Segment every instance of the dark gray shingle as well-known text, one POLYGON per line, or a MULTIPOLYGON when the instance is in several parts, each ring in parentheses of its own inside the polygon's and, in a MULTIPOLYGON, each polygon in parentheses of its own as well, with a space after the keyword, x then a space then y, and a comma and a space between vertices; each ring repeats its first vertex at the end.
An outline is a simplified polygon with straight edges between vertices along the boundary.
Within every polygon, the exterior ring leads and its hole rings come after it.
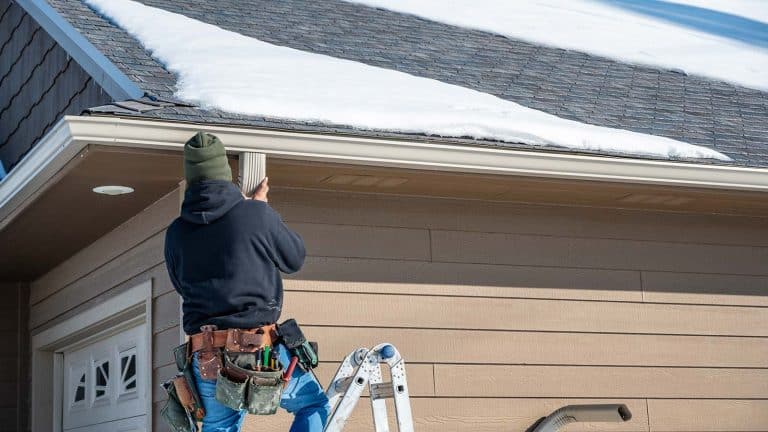
MULTIPOLYGON (((486 92, 525 106, 577 121, 668 137, 716 149, 732 157, 738 166, 768 166, 768 93, 671 71, 627 64, 578 52, 541 46, 488 33, 434 22, 412 16, 334 0, 319 2, 291 0, 277 1, 259 0, 255 1, 143 0, 145 4, 175 12, 271 43, 371 64, 486 92)), ((48 0, 54 7, 147 92, 162 97, 172 97, 175 79, 130 36, 98 16, 78 0, 48 0)), ((231 124, 327 132, 404 136, 383 132, 354 130, 344 126, 288 121, 183 107, 157 110, 137 115, 204 123, 231 124)), ((483 145, 501 145, 518 148, 527 146, 467 140, 452 140, 483 145)))

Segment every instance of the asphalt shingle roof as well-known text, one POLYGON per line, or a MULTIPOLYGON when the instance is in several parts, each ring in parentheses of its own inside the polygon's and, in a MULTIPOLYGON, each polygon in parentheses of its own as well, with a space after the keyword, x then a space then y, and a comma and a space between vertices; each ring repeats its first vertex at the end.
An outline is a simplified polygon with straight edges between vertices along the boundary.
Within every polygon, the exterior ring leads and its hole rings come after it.
MULTIPOLYGON (((223 0, 212 2, 197 0, 142 0, 145 4, 181 14, 270 43, 370 64, 477 90, 564 118, 592 124, 663 136, 715 149, 733 158, 736 165, 768 168, 768 93, 673 71, 628 64, 579 52, 542 46, 489 33, 434 22, 413 16, 335 0, 318 2, 293 0, 276 1, 262 0, 251 1, 223 0)), ((148 54, 134 38, 96 14, 79 0, 48 0, 54 8, 147 93, 162 98, 173 98, 175 77, 148 54)), ((353 129, 349 127, 234 114, 185 106, 174 106, 133 114, 139 116, 200 123, 244 125, 319 132, 432 139, 428 137, 353 129)), ((453 141, 479 145, 493 145, 523 148, 528 146, 465 139, 453 141)))

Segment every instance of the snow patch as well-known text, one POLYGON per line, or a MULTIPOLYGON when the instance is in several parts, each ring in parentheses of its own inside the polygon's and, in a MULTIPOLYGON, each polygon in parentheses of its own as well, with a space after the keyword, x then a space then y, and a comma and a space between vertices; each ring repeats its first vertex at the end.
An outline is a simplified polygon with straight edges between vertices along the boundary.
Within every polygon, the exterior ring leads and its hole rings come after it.
POLYGON ((352 2, 414 15, 438 22, 495 33, 516 39, 603 56, 625 62, 683 71, 689 74, 712 78, 764 90, 768 88, 768 0, 682 0, 672 1, 650 0, 527 0, 523 1, 481 0, 345 0, 352 2))
POLYGON ((316 121, 365 129, 418 133, 447 137, 467 137, 543 146, 552 145, 575 149, 669 158, 710 158, 730 160, 727 156, 710 149, 661 137, 590 125, 564 119, 519 105, 485 93, 395 71, 270 44, 177 14, 129 0, 85 0, 89 4, 135 37, 177 77, 177 97, 205 108, 216 108, 230 112, 305 121, 316 121))

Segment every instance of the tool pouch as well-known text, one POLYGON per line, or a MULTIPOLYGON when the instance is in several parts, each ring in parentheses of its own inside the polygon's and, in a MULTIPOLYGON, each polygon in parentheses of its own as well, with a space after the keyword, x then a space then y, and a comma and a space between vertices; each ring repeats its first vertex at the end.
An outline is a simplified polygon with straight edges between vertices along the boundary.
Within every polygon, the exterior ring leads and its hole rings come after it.
POLYGON ((219 374, 216 387, 216 399, 222 404, 236 410, 246 409, 249 414, 265 415, 274 414, 279 406, 283 388, 282 371, 258 371, 254 370, 259 359, 254 354, 226 354, 224 358, 224 366, 219 374))
POLYGON ((198 364, 201 377, 205 380, 216 380, 222 365, 222 354, 220 349, 214 346, 214 331, 218 328, 214 325, 205 325, 200 327, 203 335, 203 345, 198 354, 198 364))
POLYGON ((250 377, 248 385, 247 409, 250 414, 267 415, 275 414, 280 403, 283 387, 282 371, 264 371, 260 372, 256 372, 250 377))
POLYGON ((197 424, 191 412, 187 410, 181 400, 177 391, 176 383, 178 379, 184 380, 184 376, 177 376, 165 382, 162 386, 166 391, 168 395, 168 399, 160 412, 161 416, 171 428, 175 432, 198 432, 197 424))
POLYGON ((278 331, 283 343, 290 352, 292 356, 298 357, 298 363, 304 370, 315 369, 318 365, 317 343, 307 341, 297 322, 293 319, 289 319, 282 323, 278 327, 278 331))
POLYGON ((193 375, 189 343, 177 346, 173 351, 175 361, 179 374, 161 385, 169 395, 165 405, 161 410, 161 415, 172 428, 176 432, 197 431, 196 421, 202 420, 205 415, 201 400, 197 391, 193 375))
POLYGON ((247 380, 243 381, 239 381, 233 377, 227 376, 225 369, 221 369, 217 378, 215 397, 222 404, 230 408, 238 411, 244 409, 245 405, 247 386, 247 380))

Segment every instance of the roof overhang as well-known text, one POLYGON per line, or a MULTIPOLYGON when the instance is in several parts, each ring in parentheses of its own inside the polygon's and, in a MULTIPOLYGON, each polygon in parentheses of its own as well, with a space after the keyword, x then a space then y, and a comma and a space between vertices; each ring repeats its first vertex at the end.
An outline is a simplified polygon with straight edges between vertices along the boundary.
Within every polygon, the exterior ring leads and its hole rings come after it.
POLYGON ((688 163, 527 151, 460 145, 348 136, 317 134, 160 121, 91 116, 65 116, 0 184, 0 231, 4 228, 24 207, 42 192, 59 170, 88 145, 94 145, 181 151, 185 141, 197 131, 203 129, 220 137, 231 153, 260 152, 269 157, 374 166, 470 173, 611 182, 755 192, 768 192, 768 169, 761 169, 688 163))
MULTIPOLYGON (((76 117, 64 117, 0 184, 0 244, 13 246, 0 249, 0 280, 33 280, 171 193, 183 178, 181 146, 200 128, 219 135, 229 148, 232 171, 239 174, 238 153, 264 153, 277 204, 283 192, 292 189, 319 193, 351 193, 508 202, 519 204, 574 206, 729 215, 768 218, 768 170, 763 170, 499 149, 452 144, 317 134, 106 117, 76 117), (93 193, 93 188, 105 185, 130 186, 135 192, 114 197, 93 193)), ((152 230, 163 230, 166 217, 178 209, 167 209, 150 224, 152 230)))

